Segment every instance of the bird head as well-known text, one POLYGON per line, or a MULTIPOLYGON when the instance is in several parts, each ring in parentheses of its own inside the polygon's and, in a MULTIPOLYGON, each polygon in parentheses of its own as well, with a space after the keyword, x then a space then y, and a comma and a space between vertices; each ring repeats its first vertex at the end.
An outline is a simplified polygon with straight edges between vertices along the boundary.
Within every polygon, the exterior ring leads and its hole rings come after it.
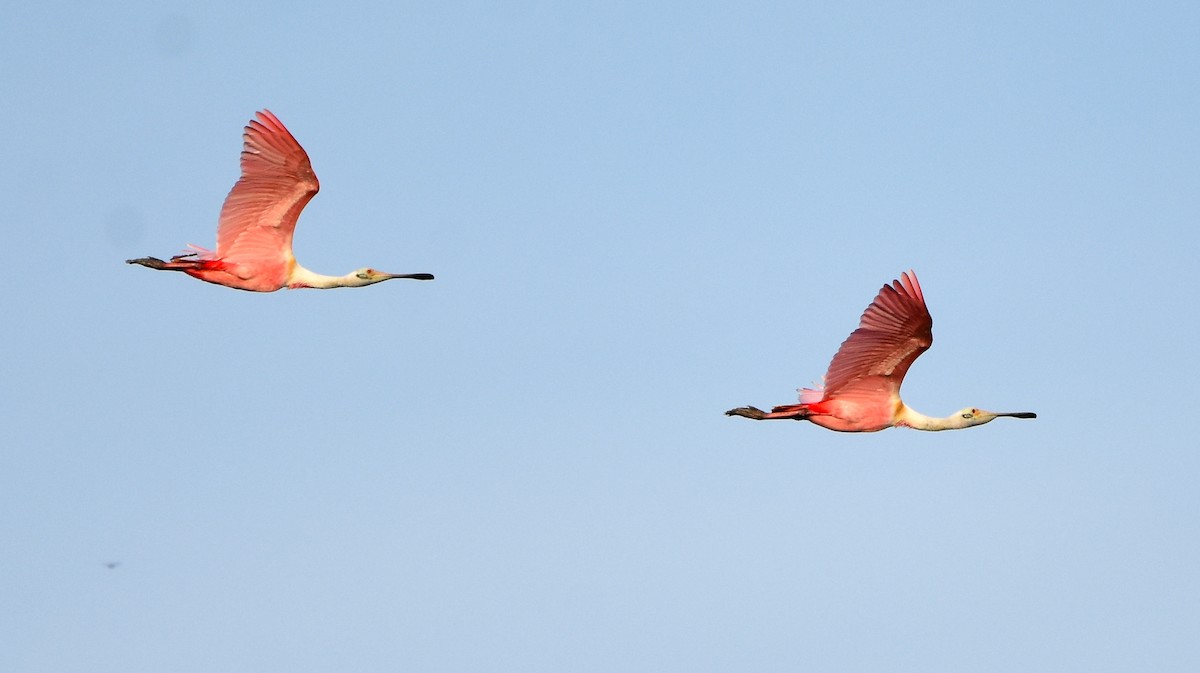
POLYGON ((429 274, 417 273, 419 274, 394 274, 381 272, 371 268, 362 268, 352 273, 347 276, 348 285, 357 287, 369 285, 392 279, 404 278, 408 279, 427 280, 432 280, 433 276, 429 274))
POLYGON ((368 285, 388 280, 392 277, 391 274, 383 273, 371 268, 361 268, 352 273, 355 281, 355 285, 362 286, 368 285))
POLYGON ((965 408, 956 413, 952 418, 964 428, 987 423, 998 417, 1011 417, 1027 419, 1036 418, 1036 414, 1031 412, 992 412, 976 408, 965 408))

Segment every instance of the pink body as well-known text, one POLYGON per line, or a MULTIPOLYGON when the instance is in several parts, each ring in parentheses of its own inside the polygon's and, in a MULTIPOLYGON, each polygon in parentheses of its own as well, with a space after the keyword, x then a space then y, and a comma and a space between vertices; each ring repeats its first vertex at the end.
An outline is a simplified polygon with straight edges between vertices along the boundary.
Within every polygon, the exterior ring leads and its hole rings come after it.
POLYGON ((844 432, 875 432, 897 425, 897 415, 904 404, 897 399, 895 404, 881 404, 867 400, 850 400, 830 399, 809 404, 786 405, 774 407, 770 415, 779 414, 783 417, 804 419, 827 429, 844 432))
POLYGON ((802 418, 831 430, 849 432, 873 432, 896 426, 905 408, 899 396, 900 385, 911 363, 932 344, 932 321, 915 275, 908 271, 891 285, 885 285, 862 315, 859 326, 843 343, 829 366, 822 390, 803 389, 800 404, 776 406, 768 417, 802 418))
POLYGON ((289 286, 300 287, 292 283, 297 264, 292 253, 292 237, 301 211, 319 190, 319 184, 306 153, 282 123, 269 111, 263 110, 246 126, 241 157, 241 177, 229 193, 221 210, 215 252, 196 249, 198 253, 175 258, 169 264, 193 277, 208 282, 248 291, 270 292, 289 286))

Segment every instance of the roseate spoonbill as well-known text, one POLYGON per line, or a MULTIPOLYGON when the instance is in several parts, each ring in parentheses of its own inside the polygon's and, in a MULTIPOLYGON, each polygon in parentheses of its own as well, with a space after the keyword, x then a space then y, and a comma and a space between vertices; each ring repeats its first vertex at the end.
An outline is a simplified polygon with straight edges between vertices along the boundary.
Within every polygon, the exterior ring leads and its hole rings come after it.
POLYGON ((314 288, 359 287, 397 278, 432 280, 434 276, 426 273, 391 274, 363 268, 342 276, 328 276, 312 272, 296 263, 292 250, 292 238, 300 212, 320 189, 306 152, 274 114, 264 109, 245 128, 240 162, 241 176, 226 198, 219 218, 216 249, 212 251, 189 245, 190 251, 165 261, 152 257, 127 260, 128 264, 137 264, 159 270, 180 271, 204 281, 242 290, 268 292, 284 288, 314 288))
POLYGON ((885 285, 863 314, 858 328, 845 340, 832 360, 820 389, 801 389, 799 403, 774 407, 769 413, 751 406, 728 410, 725 415, 746 417, 756 420, 779 419, 807 420, 827 429, 845 432, 872 432, 891 427, 906 427, 930 431, 966 428, 987 423, 998 417, 1037 418, 1032 412, 991 412, 972 407, 963 409, 945 418, 927 417, 901 402, 899 390, 910 365, 932 345, 932 320, 915 274, 910 270, 890 285, 885 285))

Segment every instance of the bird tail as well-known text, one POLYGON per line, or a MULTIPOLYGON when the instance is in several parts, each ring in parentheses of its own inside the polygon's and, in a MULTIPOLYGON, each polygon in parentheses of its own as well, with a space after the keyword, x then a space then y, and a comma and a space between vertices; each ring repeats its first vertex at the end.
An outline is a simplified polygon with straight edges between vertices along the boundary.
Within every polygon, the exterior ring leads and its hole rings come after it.
POLYGON ((750 418, 754 420, 787 419, 804 420, 810 415, 807 404, 794 404, 792 405, 776 406, 769 413, 752 406, 736 408, 725 412, 727 416, 740 416, 750 418))

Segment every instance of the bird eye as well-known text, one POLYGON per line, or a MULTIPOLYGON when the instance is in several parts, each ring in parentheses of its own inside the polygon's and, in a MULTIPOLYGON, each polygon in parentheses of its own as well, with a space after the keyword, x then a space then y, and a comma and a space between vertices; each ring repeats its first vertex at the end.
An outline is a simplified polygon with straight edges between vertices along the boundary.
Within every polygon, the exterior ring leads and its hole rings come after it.
POLYGON ((972 414, 970 413, 963 413, 961 418, 968 419, 972 418, 972 414))
POLYGON ((356 274, 356 276, 360 279, 366 280, 369 279, 369 271, 364 271, 356 274))

